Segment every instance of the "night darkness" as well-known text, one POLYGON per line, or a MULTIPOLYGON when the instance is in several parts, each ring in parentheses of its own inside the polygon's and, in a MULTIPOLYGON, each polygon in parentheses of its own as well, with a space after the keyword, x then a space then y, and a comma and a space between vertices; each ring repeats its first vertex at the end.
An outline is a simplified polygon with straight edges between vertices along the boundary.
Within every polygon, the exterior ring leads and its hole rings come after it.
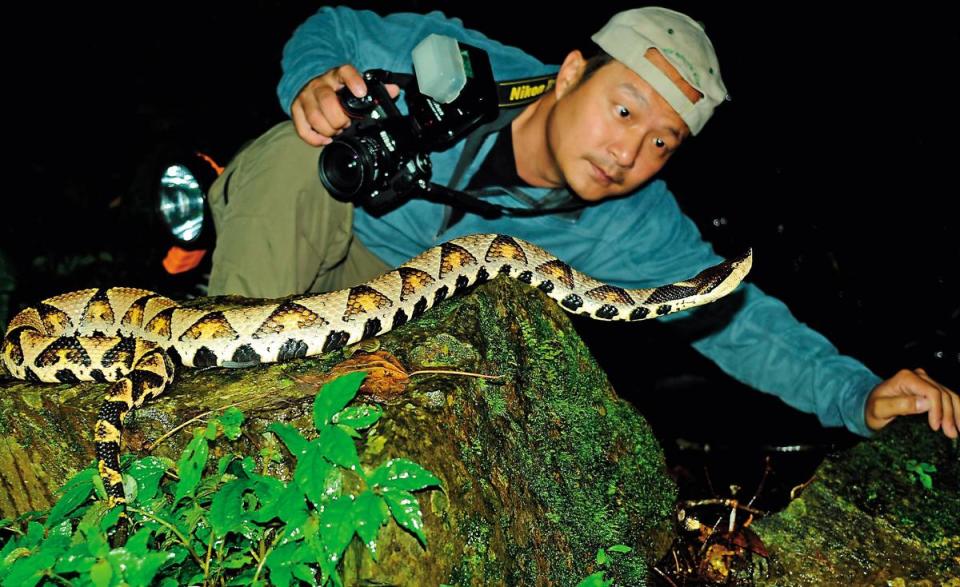
MULTIPOLYGON (((960 389, 960 220, 957 213, 955 95, 947 90, 960 50, 956 21, 928 10, 909 13, 877 10, 836 12, 836 8, 793 2, 748 9, 740 3, 664 3, 703 21, 716 46, 733 101, 720 107, 703 134, 688 142, 663 173, 684 208, 722 255, 733 255, 752 245, 755 251, 754 282, 786 302, 797 316, 885 378, 900 368, 922 366, 955 390, 960 389)), ((201 148, 224 164, 240 145, 284 118, 275 96, 281 48, 295 26, 317 8, 313 3, 263 1, 149 5, 128 11, 98 7, 36 8, 20 21, 10 21, 28 41, 6 46, 7 84, 8 176, 0 226, 0 250, 9 260, 16 285, 10 294, 11 309, 73 288, 125 284, 151 288, 176 287, 163 279, 155 246, 131 206, 143 190, 143 174, 157 150, 174 144, 201 148)), ((622 395, 631 398, 661 433, 720 444, 848 441, 843 432, 821 430, 814 417, 798 414, 777 400, 739 387, 660 324, 602 325, 576 322, 622 395)), ((352 2, 378 11, 439 9, 496 39, 522 47, 546 62, 556 63, 627 2, 592 3, 597 12, 569 8, 518 21, 508 2, 453 3, 409 2, 352 2)))

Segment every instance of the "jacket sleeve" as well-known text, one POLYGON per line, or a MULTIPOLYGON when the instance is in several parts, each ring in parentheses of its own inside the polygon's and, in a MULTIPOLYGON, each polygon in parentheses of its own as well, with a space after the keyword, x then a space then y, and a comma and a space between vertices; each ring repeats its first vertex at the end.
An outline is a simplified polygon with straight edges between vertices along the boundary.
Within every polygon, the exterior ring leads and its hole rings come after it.
POLYGON ((472 44, 491 43, 482 33, 465 28, 458 18, 448 18, 438 10, 428 14, 396 13, 383 16, 371 11, 356 10, 345 7, 323 7, 299 26, 284 47, 282 59, 283 72, 277 91, 281 106, 289 115, 293 100, 310 80, 337 66, 350 63, 362 72, 368 69, 379 68, 397 72, 410 73, 412 69, 411 51, 427 34, 434 33, 449 36, 472 44))
MULTIPOLYGON (((712 314, 723 314, 723 304, 730 309, 705 335, 701 334, 691 345, 736 379, 758 390, 776 395, 793 407, 816 415, 824 426, 842 426, 862 436, 873 435, 865 421, 865 405, 868 394, 882 380, 854 358, 843 355, 822 335, 797 320, 783 302, 766 294, 757 286, 745 282, 729 298, 695 310, 667 316, 663 320, 699 331, 704 330, 702 322, 709 321, 712 314), (710 306, 722 304, 719 310, 710 306)), ((635 260, 634 266, 649 266, 646 275, 658 275, 661 283, 684 279, 721 259, 704 240, 693 221, 681 212, 673 195, 663 186, 648 193, 641 220, 634 216, 634 234, 642 235, 643 241, 632 240, 632 251, 623 251, 624 258, 635 260)))

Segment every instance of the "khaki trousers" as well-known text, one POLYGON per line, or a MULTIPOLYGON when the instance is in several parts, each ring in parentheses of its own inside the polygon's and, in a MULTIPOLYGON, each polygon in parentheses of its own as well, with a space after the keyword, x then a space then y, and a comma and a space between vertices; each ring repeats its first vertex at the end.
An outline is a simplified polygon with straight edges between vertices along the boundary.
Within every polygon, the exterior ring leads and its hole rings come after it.
POLYGON ((217 236, 208 291, 210 295, 230 294, 262 298, 273 298, 302 293, 330 291, 363 283, 391 268, 364 247, 352 234, 353 204, 339 201, 330 196, 319 180, 318 159, 321 148, 311 147, 299 138, 292 123, 287 121, 272 128, 240 151, 214 183, 208 195, 217 236))

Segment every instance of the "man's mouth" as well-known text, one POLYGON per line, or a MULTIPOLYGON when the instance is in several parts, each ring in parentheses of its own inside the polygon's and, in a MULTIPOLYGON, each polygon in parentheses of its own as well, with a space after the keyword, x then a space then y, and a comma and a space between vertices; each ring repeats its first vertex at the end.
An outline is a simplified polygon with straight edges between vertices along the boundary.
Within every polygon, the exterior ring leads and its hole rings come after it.
POLYGON ((591 165, 594 179, 603 186, 607 186, 613 183, 619 183, 619 181, 616 177, 612 176, 603 170, 602 168, 591 162, 590 165, 591 165))

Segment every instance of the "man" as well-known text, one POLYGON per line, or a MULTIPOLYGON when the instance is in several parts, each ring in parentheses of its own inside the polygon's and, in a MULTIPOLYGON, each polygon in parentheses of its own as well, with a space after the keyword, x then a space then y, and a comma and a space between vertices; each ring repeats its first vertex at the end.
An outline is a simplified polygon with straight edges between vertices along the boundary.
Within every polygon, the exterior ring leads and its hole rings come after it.
MULTIPOLYGON (((618 286, 633 288, 676 281, 719 261, 690 220, 683 215, 663 182, 652 179, 689 135, 698 133, 726 95, 714 49, 700 26, 689 17, 669 10, 651 7, 620 12, 592 38, 604 52, 588 61, 580 51, 571 51, 557 71, 517 49, 500 44, 438 13, 379 15, 342 8, 323 8, 299 28, 284 50, 284 74, 277 91, 292 120, 267 132, 237 156, 210 192, 218 236, 209 293, 266 297, 331 290, 361 283, 443 241, 470 233, 499 232, 535 242, 591 276, 618 286), (459 217, 440 204, 415 199, 378 218, 330 197, 317 178, 319 150, 350 125, 335 93, 345 86, 357 97, 367 93, 360 71, 373 68, 410 73, 412 48, 430 32, 449 36, 487 51, 498 80, 556 73, 556 85, 539 100, 476 136, 474 157, 463 141, 447 151, 431 154, 435 183, 482 193, 492 203, 565 212, 526 218, 485 219, 472 214, 459 217), (570 212, 570 202, 586 202, 582 209, 570 212)), ((919 370, 903 370, 884 382, 853 358, 843 356, 822 336, 797 322, 782 303, 745 283, 742 305, 725 326, 695 342, 693 346, 738 380, 779 397, 796 408, 817 414, 824 426, 842 425, 866 437, 900 415, 926 413, 930 427, 956 439, 960 425, 960 397, 919 370)))

